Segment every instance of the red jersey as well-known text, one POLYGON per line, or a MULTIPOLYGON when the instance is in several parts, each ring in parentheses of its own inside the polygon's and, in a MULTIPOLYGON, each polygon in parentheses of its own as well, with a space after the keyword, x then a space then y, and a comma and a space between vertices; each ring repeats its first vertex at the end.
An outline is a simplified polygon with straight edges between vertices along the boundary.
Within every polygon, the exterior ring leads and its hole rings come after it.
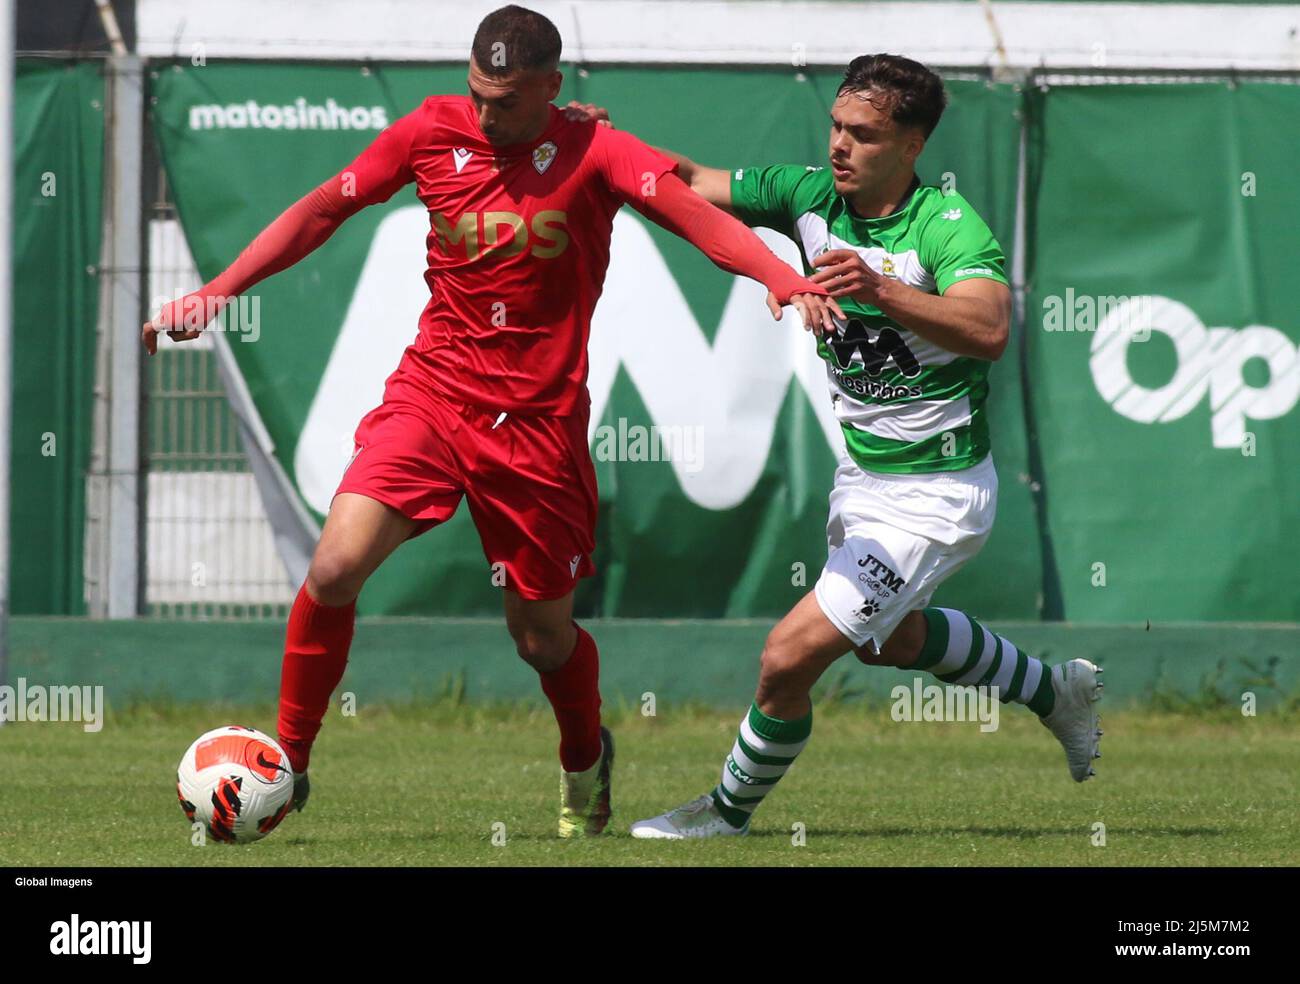
POLYGON ((533 142, 501 148, 492 146, 482 134, 473 102, 468 96, 433 96, 388 128, 341 175, 355 175, 356 207, 384 201, 411 180, 430 215, 425 278, 432 294, 419 320, 419 336, 405 354, 404 368, 416 371, 435 389, 452 398, 493 411, 568 414, 585 396, 590 322, 607 270, 613 217, 623 203, 643 204, 657 177, 676 170, 676 163, 627 133, 588 122, 574 122, 552 104, 548 126, 533 142))

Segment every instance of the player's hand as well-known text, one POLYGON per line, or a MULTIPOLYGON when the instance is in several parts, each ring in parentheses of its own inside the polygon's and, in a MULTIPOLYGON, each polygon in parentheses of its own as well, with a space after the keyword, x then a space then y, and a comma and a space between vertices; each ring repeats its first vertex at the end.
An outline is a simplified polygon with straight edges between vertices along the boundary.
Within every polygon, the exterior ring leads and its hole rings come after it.
POLYGON ((201 334, 203 325, 196 326, 199 315, 185 313, 201 310, 191 298, 195 298, 197 294, 191 294, 164 305, 156 316, 150 321, 144 324, 142 330, 142 341, 149 355, 155 354, 157 349, 157 336, 164 331, 175 343, 196 338, 201 334))
POLYGON ((810 279, 826 288, 833 297, 847 297, 860 303, 876 306, 887 279, 870 268, 857 252, 846 249, 827 250, 811 262, 817 270, 810 279))
POLYGON ((572 99, 564 108, 567 119, 576 122, 595 121, 598 125, 613 128, 608 112, 605 108, 589 103, 584 104, 572 99))
MULTIPOLYGON (((844 318, 843 313, 836 301, 826 295, 807 293, 796 293, 791 295, 790 302, 799 311, 805 330, 814 331, 819 327, 824 334, 832 334, 835 330, 834 318, 844 318)), ((773 292, 769 290, 766 301, 767 305, 775 320, 782 320, 782 307, 773 292)))

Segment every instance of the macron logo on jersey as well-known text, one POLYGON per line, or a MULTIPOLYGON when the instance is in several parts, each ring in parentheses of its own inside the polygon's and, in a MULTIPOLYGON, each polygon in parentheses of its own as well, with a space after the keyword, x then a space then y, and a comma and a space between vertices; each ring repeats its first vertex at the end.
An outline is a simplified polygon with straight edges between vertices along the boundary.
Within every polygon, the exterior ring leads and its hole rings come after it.
POLYGON ((462 148, 454 148, 452 152, 456 172, 460 173, 473 155, 472 153, 462 148))
POLYGON ((955 221, 961 219, 963 214, 961 208, 953 208, 943 212, 940 217, 946 220, 955 221))

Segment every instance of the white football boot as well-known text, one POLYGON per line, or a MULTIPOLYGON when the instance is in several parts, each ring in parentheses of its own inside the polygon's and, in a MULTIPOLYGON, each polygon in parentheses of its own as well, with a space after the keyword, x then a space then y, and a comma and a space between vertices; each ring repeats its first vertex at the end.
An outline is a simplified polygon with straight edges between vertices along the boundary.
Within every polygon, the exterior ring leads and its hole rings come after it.
POLYGON ((718 811, 711 794, 705 794, 692 801, 664 814, 634 823, 630 829, 632 837, 643 839, 683 839, 748 834, 749 820, 740 828, 734 827, 724 819, 718 811))
POLYGON ((1102 695, 1103 684, 1098 679, 1104 671, 1086 659, 1077 658, 1051 668, 1051 679, 1056 701, 1052 712, 1039 719, 1056 737, 1064 748, 1071 777, 1079 783, 1096 774, 1091 762, 1101 756, 1099 747, 1102 734, 1097 707, 1102 695))

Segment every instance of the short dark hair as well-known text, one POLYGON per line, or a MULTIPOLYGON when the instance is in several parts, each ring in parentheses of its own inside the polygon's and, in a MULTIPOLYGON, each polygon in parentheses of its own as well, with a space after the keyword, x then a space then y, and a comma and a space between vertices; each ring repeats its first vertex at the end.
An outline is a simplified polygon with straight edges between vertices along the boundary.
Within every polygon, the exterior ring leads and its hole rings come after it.
POLYGON ((490 76, 505 76, 528 71, 553 71, 558 67, 562 46, 560 34, 554 24, 540 13, 512 4, 489 13, 478 26, 472 45, 473 58, 480 71, 490 76))
POLYGON ((858 56, 850 62, 838 91, 839 95, 858 91, 879 93, 885 101, 885 109, 898 126, 919 126, 927 139, 937 125, 947 104, 947 95, 940 77, 921 63, 901 56, 882 53, 858 56))

